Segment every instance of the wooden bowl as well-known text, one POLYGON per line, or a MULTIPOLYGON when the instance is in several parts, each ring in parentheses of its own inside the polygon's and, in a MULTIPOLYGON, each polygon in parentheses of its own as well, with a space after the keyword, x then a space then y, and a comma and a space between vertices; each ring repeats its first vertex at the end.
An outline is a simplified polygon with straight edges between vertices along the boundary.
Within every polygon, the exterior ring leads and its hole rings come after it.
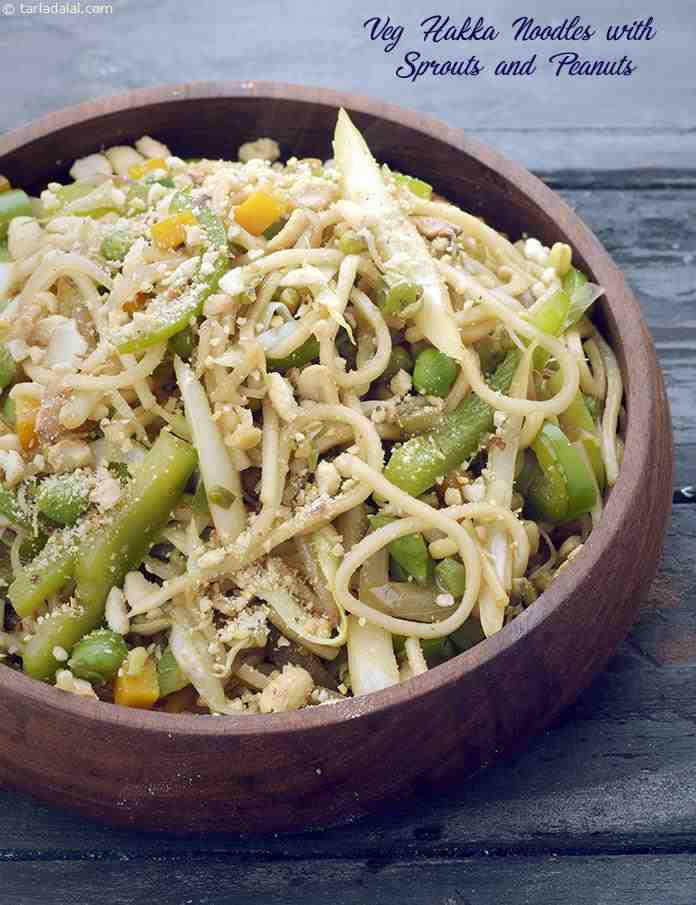
POLYGON ((35 189, 65 175, 71 160, 103 147, 135 140, 145 132, 165 141, 180 156, 234 157, 240 142, 268 134, 280 141, 284 155, 327 157, 338 105, 348 108, 378 159, 429 180, 437 191, 517 238, 524 230, 548 243, 568 241, 580 266, 607 290, 600 307, 603 326, 619 356, 625 382, 628 416, 624 462, 600 523, 581 552, 539 600, 494 637, 410 682, 369 696, 291 714, 216 718, 130 710, 71 696, 0 665, 0 781, 104 821, 181 832, 195 830, 266 831, 334 824, 364 814, 381 802, 473 772, 521 744, 545 726, 585 688, 624 637, 654 574, 671 502, 673 470, 670 419, 662 378, 639 306, 599 241, 559 197, 528 172, 457 130, 419 114, 351 95, 279 84, 252 82, 186 85, 143 90, 57 112, 0 139, 0 170, 15 184, 35 189))

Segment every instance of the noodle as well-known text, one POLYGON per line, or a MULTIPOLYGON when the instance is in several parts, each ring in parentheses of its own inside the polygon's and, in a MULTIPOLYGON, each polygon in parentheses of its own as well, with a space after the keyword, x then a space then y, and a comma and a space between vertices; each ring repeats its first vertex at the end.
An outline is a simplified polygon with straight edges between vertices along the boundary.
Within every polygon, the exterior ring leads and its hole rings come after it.
POLYGON ((602 491, 616 482, 620 469, 623 385, 617 358, 586 312, 601 290, 572 267, 568 248, 549 250, 534 238, 513 242, 479 218, 430 195, 427 185, 379 166, 343 111, 334 140, 335 164, 293 158, 282 165, 269 138, 245 146, 244 161, 179 161, 164 148, 156 162, 121 147, 119 176, 48 188, 30 207, 25 233, 16 232, 17 256, 0 318, 0 340, 14 373, 3 394, 0 461, 3 478, 1 538, 13 576, 7 597, 15 611, 0 634, 0 659, 51 682, 57 669, 93 683, 96 695, 129 706, 182 706, 223 715, 290 709, 376 691, 422 674, 481 634, 494 635, 556 577, 603 517, 602 491), (94 629, 109 633, 121 658, 111 671, 82 673, 72 649, 89 650, 94 629), (133 695, 132 674, 151 689, 133 695), (23 560, 30 543, 39 551, 29 565, 23 560), (540 535, 550 550, 546 562, 538 550, 540 535))

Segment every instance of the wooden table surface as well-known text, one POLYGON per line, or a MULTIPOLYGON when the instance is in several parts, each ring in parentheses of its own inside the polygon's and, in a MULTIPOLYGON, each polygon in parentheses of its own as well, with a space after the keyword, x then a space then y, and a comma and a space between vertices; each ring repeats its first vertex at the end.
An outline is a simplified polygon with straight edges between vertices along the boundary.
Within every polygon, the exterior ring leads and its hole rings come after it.
MULTIPOLYGON (((20 16, 4 18, 0 35, 0 73, 22 72, 0 111, 0 128, 6 128, 58 106, 137 85, 193 78, 276 78, 358 90, 430 111, 494 144, 538 172, 574 206, 607 246, 642 301, 666 377, 674 422, 677 466, 673 515, 661 568, 638 622, 602 676, 560 720, 517 758, 498 765, 437 800, 420 798, 351 826, 295 836, 179 838, 111 830, 0 788, 0 903, 27 905, 137 905, 160 901, 173 905, 316 905, 330 901, 340 905, 517 905, 566 902, 570 905, 695 905, 696 892, 696 496, 696 352, 696 186, 693 81, 681 56, 696 18, 685 1, 660 11, 659 50, 637 44, 642 67, 632 79, 581 85, 542 77, 522 84, 482 81, 473 89, 460 83, 400 84, 392 75, 396 61, 366 43, 359 24, 376 10, 365 0, 343 6, 300 0, 293 20, 265 28, 277 6, 262 0, 248 13, 231 12, 236 4, 117 3, 112 17, 20 16)), ((379 5, 413 29, 430 10, 411 1, 379 5)), ((620 2, 575 4, 590 21, 619 21, 620 2)), ((511 0, 486 3, 486 18, 504 24, 520 13, 511 0)), ((534 4, 538 21, 558 21, 567 11, 547 1, 534 4)), ((445 2, 454 21, 463 15, 445 2)))

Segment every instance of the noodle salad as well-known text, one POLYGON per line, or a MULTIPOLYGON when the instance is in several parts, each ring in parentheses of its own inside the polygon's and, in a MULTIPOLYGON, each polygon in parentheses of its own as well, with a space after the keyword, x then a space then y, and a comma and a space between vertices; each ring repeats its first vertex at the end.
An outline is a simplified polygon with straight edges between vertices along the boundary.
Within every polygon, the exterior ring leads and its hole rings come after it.
POLYGON ((379 166, 345 111, 339 111, 331 160, 292 158, 281 164, 277 142, 265 137, 241 146, 237 161, 183 160, 150 136, 75 161, 69 184, 50 183, 38 200, 0 179, 0 574, 5 590, 0 607, 0 657, 6 664, 71 693, 131 707, 216 714, 271 713, 328 703, 405 682, 499 631, 537 597, 576 554, 602 515, 603 495, 618 479, 623 386, 616 358, 589 315, 602 290, 573 266, 571 247, 524 236, 515 242, 438 196, 424 180, 379 166))

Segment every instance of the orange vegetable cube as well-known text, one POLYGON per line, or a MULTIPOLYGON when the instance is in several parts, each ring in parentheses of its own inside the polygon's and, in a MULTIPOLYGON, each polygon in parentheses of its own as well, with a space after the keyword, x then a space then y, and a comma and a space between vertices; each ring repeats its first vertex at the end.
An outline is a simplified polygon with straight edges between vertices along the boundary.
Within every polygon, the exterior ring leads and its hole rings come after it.
POLYGON ((286 209, 285 205, 275 197, 260 190, 255 192, 240 205, 236 209, 234 214, 236 222, 251 234, 257 236, 261 235, 264 231, 283 215, 286 209))
POLYGON ((127 660, 116 677, 114 684, 114 700, 116 704, 132 708, 151 709, 159 698, 159 685, 157 669, 153 658, 148 657, 141 672, 136 675, 128 674, 127 660))
POLYGON ((162 249, 172 249, 184 243, 186 239, 185 226, 194 225, 198 222, 194 214, 189 210, 185 210, 164 219, 151 227, 151 236, 156 245, 162 249))
POLYGON ((128 171, 129 178, 136 180, 140 179, 148 173, 157 170, 163 170, 167 171, 166 163, 164 159, 157 158, 148 160, 141 164, 136 164, 130 167, 128 171))
POLYGON ((16 432, 21 446, 24 451, 28 452, 36 448, 39 444, 39 439, 36 430, 36 421, 38 410, 38 403, 32 400, 21 399, 17 400, 16 409, 16 432))
POLYGON ((11 184, 9 180, 4 176, 0 174, 0 193, 6 192, 11 189, 11 184))

